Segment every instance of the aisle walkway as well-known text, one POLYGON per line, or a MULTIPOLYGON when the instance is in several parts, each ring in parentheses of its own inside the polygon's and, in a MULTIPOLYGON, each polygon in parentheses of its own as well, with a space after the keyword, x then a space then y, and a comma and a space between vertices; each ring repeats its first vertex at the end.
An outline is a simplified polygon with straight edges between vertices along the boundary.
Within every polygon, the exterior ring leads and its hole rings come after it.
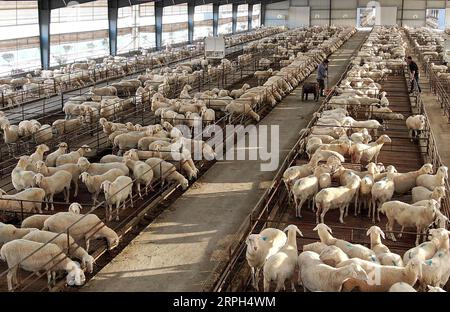
MULTIPOLYGON (((83 291, 202 291, 203 282, 208 279, 217 263, 224 255, 236 232, 271 182, 276 172, 260 172, 261 161, 252 161, 218 161, 192 186, 124 249, 113 261, 106 266, 84 287, 83 291)), ((311 101, 301 102, 301 90, 297 89, 288 96, 268 115, 257 125, 279 125, 280 141, 280 161, 285 158, 288 152, 297 140, 299 131, 307 124, 319 104, 311 101)), ((353 52, 366 37, 368 33, 358 33, 330 57, 330 74, 329 85, 334 85, 344 71, 353 52)))

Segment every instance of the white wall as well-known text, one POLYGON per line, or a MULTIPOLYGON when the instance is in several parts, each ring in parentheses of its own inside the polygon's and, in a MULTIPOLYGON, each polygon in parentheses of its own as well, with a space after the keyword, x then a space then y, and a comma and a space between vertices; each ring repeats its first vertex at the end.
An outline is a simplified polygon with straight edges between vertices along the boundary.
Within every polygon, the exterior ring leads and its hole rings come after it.
POLYGON ((289 27, 294 27, 309 26, 310 24, 310 7, 292 7, 292 5, 289 9, 288 14, 288 20, 287 20, 289 27))
MULTIPOLYGON (((296 7, 310 7, 310 25, 328 25, 329 21, 329 14, 330 0, 291 0, 269 4, 266 7, 266 25, 287 25, 292 27, 299 22, 297 19, 289 16, 293 14, 298 15, 298 9, 288 9, 296 7), (277 15, 284 15, 285 19, 278 19, 277 15)), ((425 22, 426 8, 445 8, 446 4, 446 0, 404 0, 403 25, 414 26, 424 26, 425 22)), ((331 0, 331 25, 356 25, 356 9, 359 7, 365 7, 371 0, 331 0)), ((396 14, 396 23, 400 26, 402 13, 401 10, 402 0, 377 0, 382 8, 395 7, 398 12, 386 11, 385 16, 389 15, 389 24, 392 24, 396 14)), ((450 10, 447 10, 446 17, 446 27, 450 29, 450 10)), ((447 1, 447 8, 450 8, 450 1, 447 1)))

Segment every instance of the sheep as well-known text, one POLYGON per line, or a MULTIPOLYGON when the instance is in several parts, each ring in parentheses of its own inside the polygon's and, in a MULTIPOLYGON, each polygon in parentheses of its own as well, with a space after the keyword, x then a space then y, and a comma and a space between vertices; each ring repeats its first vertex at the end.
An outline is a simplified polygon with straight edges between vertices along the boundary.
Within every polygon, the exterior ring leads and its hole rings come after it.
POLYGON ((125 176, 121 176, 116 178, 113 182, 105 181, 101 183, 100 187, 103 191, 105 195, 106 204, 108 205, 109 213, 109 220, 112 220, 112 207, 114 203, 116 206, 116 221, 119 221, 119 206, 123 203, 122 209, 125 209, 125 203, 128 197, 130 197, 131 206, 133 209, 133 199, 132 190, 133 182, 131 178, 125 176))
POLYGON ((386 98, 387 92, 384 91, 380 93, 381 97, 380 100, 380 104, 382 107, 386 107, 389 106, 389 100, 386 98))
POLYGON ((129 170, 127 166, 125 164, 121 163, 90 163, 88 159, 84 157, 80 157, 77 163, 77 165, 81 172, 86 172, 92 175, 98 175, 103 174, 112 169, 116 168, 122 171, 124 176, 128 176, 129 174, 129 170))
POLYGON ((138 143, 139 139, 143 138, 143 137, 152 135, 154 133, 151 131, 135 131, 133 132, 123 133, 116 136, 113 141, 113 146, 119 150, 118 153, 119 157, 123 152, 123 151, 136 148, 138 143))
POLYGON ((246 240, 247 249, 246 252, 246 256, 247 262, 251 268, 252 274, 252 284, 257 291, 259 288, 259 275, 260 271, 264 264, 267 259, 276 253, 285 245, 287 238, 286 234, 282 231, 272 228, 266 228, 258 234, 250 234, 246 240))
POLYGON ((161 183, 168 182, 175 182, 182 186, 182 190, 186 190, 189 184, 188 180, 178 172, 176 170, 175 166, 159 158, 150 157, 144 162, 150 166, 154 174, 154 178, 163 182, 161 183))
POLYGON ((335 246, 331 245, 324 248, 319 255, 321 261, 327 265, 334 267, 340 263, 349 259, 349 257, 339 248, 335 246))
POLYGON ((440 227, 439 229, 432 229, 429 231, 430 237, 430 241, 424 242, 418 246, 412 248, 405 252, 403 258, 403 262, 406 264, 413 259, 416 258, 422 261, 424 261, 432 258, 438 250, 442 249, 445 250, 449 250, 449 231, 440 227))
POLYGON ((303 245, 302 250, 305 251, 312 251, 318 254, 319 254, 329 246, 321 242, 315 242, 309 244, 303 245))
POLYGON ((18 269, 21 268, 27 271, 36 272, 44 270, 47 271, 48 286, 50 287, 54 283, 55 275, 53 272, 60 270, 65 270, 68 274, 66 278, 67 285, 75 285, 79 286, 83 285, 85 281, 85 277, 83 272, 76 263, 63 254, 61 250, 57 245, 50 243, 45 244, 22 239, 18 239, 4 244, 0 250, 0 258, 7 262, 9 270, 7 276, 8 288, 9 292, 14 290, 14 284, 18 284, 17 273, 18 269))
POLYGON ((366 247, 359 244, 352 244, 347 241, 340 239, 335 238, 331 235, 332 231, 327 225, 323 223, 319 223, 313 230, 318 232, 321 242, 327 245, 334 245, 339 248, 351 258, 358 258, 378 263, 377 257, 374 252, 366 247))
MULTIPOLYGON (((394 173, 388 173, 388 175, 383 179, 373 184, 371 191, 372 199, 371 198, 372 216, 372 222, 376 223, 375 222, 375 211, 377 214, 377 218, 378 222, 380 221, 379 210, 384 203, 391 200, 395 190, 394 173)), ((370 217, 370 208, 368 217, 370 217)))
MULTIPOLYGON (((33 228, 41 230, 43 228, 45 220, 47 220, 50 216, 51 215, 47 215, 35 214, 24 219, 21 224, 21 228, 33 228)), ((44 195, 45 197, 45 192, 44 195)))
POLYGON ((429 285, 427 285, 428 292, 446 292, 445 290, 440 287, 436 287, 429 285))
POLYGON ((56 165, 56 158, 57 160, 58 156, 63 155, 67 153, 68 146, 67 143, 63 142, 61 142, 60 144, 59 142, 58 148, 57 150, 47 155, 45 162, 46 166, 53 167, 57 166, 56 165))
POLYGON ((52 139, 53 135, 53 131, 51 126, 47 124, 43 124, 34 135, 34 139, 37 144, 40 144, 48 141, 52 139))
POLYGON ((97 215, 93 214, 85 214, 87 215, 76 214, 69 212, 58 212, 47 219, 44 223, 42 230, 58 233, 68 233, 78 243, 82 240, 84 240, 86 248, 85 247, 86 252, 89 252, 90 240, 100 238, 106 238, 109 251, 117 246, 119 242, 119 238, 116 232, 109 228, 101 221, 97 215))
POLYGON ((79 176, 81 172, 77 165, 72 163, 64 164, 60 166, 56 167, 47 167, 47 165, 42 161, 38 161, 36 164, 36 168, 37 172, 42 174, 46 177, 50 176, 56 173, 56 172, 63 171, 70 173, 72 176, 72 182, 75 188, 74 195, 74 197, 77 197, 79 188, 78 183, 79 176))
POLYGON ((433 169, 432 164, 428 163, 423 165, 420 169, 415 171, 404 173, 395 173, 394 175, 395 193, 402 194, 403 194, 409 191, 414 187, 416 186, 416 180, 418 176, 425 174, 431 173, 433 169))
POLYGON ((343 218, 346 207, 347 207, 356 193, 358 189, 360 182, 360 178, 354 174, 350 172, 350 177, 347 184, 345 186, 325 188, 318 192, 315 197, 316 209, 317 207, 316 216, 316 223, 319 223, 319 215, 323 224, 324 220, 324 216, 329 209, 338 208, 340 209, 340 217, 339 219, 340 223, 344 223, 343 218))
POLYGON ((11 178, 14 188, 18 191, 34 186, 34 180, 35 172, 26 170, 27 166, 31 165, 28 156, 21 156, 16 166, 11 173, 11 178))
POLYGON ((5 143, 7 144, 16 143, 19 138, 19 130, 17 126, 16 125, 2 124, 1 128, 3 131, 3 138, 5 143))
POLYGON ((82 206, 82 205, 76 202, 74 202, 69 206, 68 211, 69 212, 71 212, 77 214, 81 214, 82 206))
POLYGON ((37 212, 42 213, 42 203, 45 198, 45 191, 39 188, 30 187, 20 192, 13 195, 8 195, 4 190, 0 189, 0 210, 31 212, 37 212))
POLYGON ((258 123, 260 119, 260 116, 253 110, 249 104, 245 103, 241 103, 234 101, 230 102, 225 108, 225 111, 229 113, 230 114, 228 120, 231 124, 233 115, 236 114, 241 115, 241 122, 246 115, 247 115, 254 119, 258 123))
POLYGON ((302 232, 294 225, 289 225, 284 230, 284 232, 288 231, 288 237, 284 246, 276 253, 267 259, 263 267, 264 279, 264 292, 269 292, 270 281, 277 281, 276 292, 283 288, 285 291, 285 283, 286 279, 291 280, 291 285, 292 291, 296 291, 295 287, 293 277, 297 264, 297 245, 296 234, 303 236, 302 232))
POLYGON ((359 143, 368 144, 372 139, 367 129, 365 128, 364 128, 360 130, 360 131, 352 133, 349 139, 355 143, 359 143))
POLYGON ((86 186, 88 192, 92 194, 93 205, 95 206, 97 201, 98 196, 101 190, 100 186, 104 181, 108 181, 112 182, 118 177, 123 176, 123 172, 120 169, 114 168, 109 170, 105 173, 100 175, 91 175, 86 172, 81 173, 80 177, 82 181, 86 186))
POLYGON ((414 138, 417 138, 419 134, 419 131, 424 130, 424 129, 426 125, 426 117, 423 115, 414 115, 408 117, 405 122, 407 127, 409 131, 409 136, 412 142, 414 138))
POLYGON ((390 252, 389 248, 381 242, 380 235, 385 240, 385 235, 383 231, 377 226, 373 226, 368 229, 366 235, 370 237, 370 247, 375 253, 378 259, 382 265, 390 265, 399 266, 403 267, 404 266, 402 258, 398 255, 394 253, 390 252))
POLYGON ((67 119, 59 119, 55 120, 52 124, 52 128, 55 129, 55 130, 58 135, 62 135, 73 131, 80 128, 82 126, 83 122, 83 116, 82 116, 77 117, 79 118, 66 120, 67 119))
POLYGON ((388 292, 417 292, 412 286, 404 282, 399 282, 394 284, 390 287, 390 288, 388 292))
MULTIPOLYGON (((432 200, 424 206, 415 206, 398 201, 390 201, 383 204, 379 210, 387 216, 388 222, 386 226, 387 230, 391 232, 390 235, 392 242, 397 240, 392 232, 396 220, 402 227, 402 233, 404 227, 411 226, 415 226, 417 230, 416 241, 416 245, 418 245, 420 236, 435 220, 436 218, 436 202, 432 200)), ((398 237, 402 237, 400 233, 398 237)))
POLYGON ((437 187, 441 187, 445 185, 445 181, 448 177, 448 167, 444 166, 442 166, 438 168, 436 175, 425 174, 421 175, 416 178, 416 185, 425 187, 432 191, 437 187))
POLYGON ((39 173, 35 175, 34 179, 34 183, 45 191, 46 195, 46 210, 48 210, 48 205, 50 201, 52 211, 54 210, 54 206, 53 199, 54 195, 59 193, 64 192, 64 195, 66 203, 69 203, 70 193, 70 187, 72 180, 72 174, 68 172, 64 171, 59 171, 54 174, 50 176, 46 177, 39 173))
POLYGON ((431 259, 426 260, 422 262, 422 275, 419 279, 419 289, 425 290, 428 284, 435 287, 443 287, 446 285, 450 275, 450 254, 448 249, 439 249, 436 253, 431 259))
POLYGON ((49 151, 50 150, 48 146, 44 144, 42 144, 37 146, 35 152, 29 156, 29 161, 34 164, 38 161, 42 161, 44 158, 44 153, 49 151))
POLYGON ((378 162, 378 156, 382 148, 385 143, 392 143, 391 139, 386 135, 382 135, 374 142, 367 144, 357 143, 351 147, 350 152, 352 163, 370 162, 373 158, 375 163, 378 162))
POLYGON ((231 90, 230 95, 233 99, 237 99, 241 97, 249 88, 250 90, 250 85, 246 84, 245 84, 239 89, 231 90))
POLYGON ((83 146, 76 150, 69 153, 58 156, 55 163, 57 167, 58 166, 65 164, 72 163, 77 163, 80 157, 83 157, 88 153, 92 151, 90 147, 87 145, 83 145, 83 146))
POLYGON ((352 277, 356 279, 366 280, 368 277, 364 270, 358 264, 350 264, 341 268, 335 268, 324 263, 320 259, 317 253, 310 251, 304 251, 299 255, 298 260, 299 271, 298 284, 303 286, 304 290, 315 291, 320 291, 337 292, 341 291, 342 285, 346 280, 352 277))
POLYGON ((201 112, 200 117, 201 115, 202 120, 205 125, 206 126, 215 122, 215 111, 212 109, 208 108, 205 106, 201 108, 201 112))
POLYGON ((145 191, 147 194, 149 188, 151 188, 151 183, 153 179, 153 173, 152 169, 149 165, 144 162, 138 160, 134 160, 130 158, 125 156, 124 161, 125 165, 133 172, 133 176, 135 180, 140 198, 142 198, 141 189, 141 184, 145 184, 145 191))
POLYGON ((94 258, 90 255, 81 247, 77 244, 71 236, 65 233, 55 233, 47 231, 36 230, 29 233, 22 238, 24 239, 40 243, 51 243, 56 245, 68 256, 72 256, 80 260, 82 268, 87 268, 88 273, 92 273, 93 271, 94 258))
POLYGON ((412 203, 415 203, 424 200, 433 199, 440 203, 441 199, 445 197, 445 188, 446 187, 442 186, 435 187, 433 191, 431 191, 425 187, 421 186, 417 186, 412 189, 412 203))
POLYGON ((350 291, 357 287, 358 287, 360 291, 367 292, 387 292, 395 283, 404 282, 410 285, 414 285, 421 276, 422 272, 422 266, 419 260, 415 259, 409 263, 404 267, 382 265, 368 261, 355 258, 354 259, 350 259, 339 264, 338 267, 342 267, 352 263, 360 265, 371 279, 365 281, 352 278, 349 279, 343 283, 342 291, 350 291))
POLYGON ((2 244, 13 240, 22 238, 23 237, 32 231, 34 231, 37 229, 33 228, 16 228, 14 225, 10 224, 5 224, 0 222, 0 244, 2 244))
POLYGON ((113 86, 107 86, 105 87, 91 87, 89 90, 89 92, 95 95, 100 96, 117 96, 117 89, 113 86))

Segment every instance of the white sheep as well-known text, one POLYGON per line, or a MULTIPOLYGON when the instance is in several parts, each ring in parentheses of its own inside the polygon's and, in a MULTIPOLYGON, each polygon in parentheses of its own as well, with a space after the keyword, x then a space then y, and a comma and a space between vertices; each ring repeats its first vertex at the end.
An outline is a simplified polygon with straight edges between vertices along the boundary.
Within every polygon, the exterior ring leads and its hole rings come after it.
POLYGON ((427 285, 428 292, 446 292, 445 290, 440 287, 436 287, 429 285, 427 285))
POLYGON ((419 130, 420 131, 425 129, 426 121, 426 117, 423 115, 414 115, 408 117, 405 122, 407 127, 409 131, 409 136, 412 142, 413 138, 417 138, 419 134, 419 130))
MULTIPOLYGON (((395 190, 394 175, 393 173, 388 173, 386 177, 379 181, 374 183, 371 190, 372 200, 371 198, 372 216, 372 222, 375 222, 375 213, 377 213, 377 220, 380 221, 379 210, 384 203, 391 200, 395 190)), ((369 218, 370 216, 370 208, 369 210, 369 218)))
POLYGON ((313 230, 318 232, 321 242, 327 245, 334 245, 339 248, 349 256, 349 258, 358 258, 374 262, 374 263, 378 263, 378 260, 374 252, 368 248, 362 245, 358 244, 353 244, 347 241, 340 239, 335 238, 331 235, 332 231, 327 225, 323 223, 319 223, 313 230))
POLYGON ((125 164, 121 163, 90 163, 88 159, 84 157, 80 157, 78 160, 77 165, 81 172, 86 172, 92 175, 98 175, 103 174, 112 169, 118 169, 122 171, 124 176, 128 176, 129 174, 129 170, 127 166, 125 164))
POLYGON ((106 203, 108 205, 109 213, 109 220, 112 220, 112 214, 113 205, 116 204, 116 221, 119 221, 119 208, 122 203, 122 209, 125 209, 125 203, 129 196, 130 197, 131 207, 133 207, 133 199, 132 190, 133 182, 131 178, 126 176, 122 176, 117 178, 113 182, 107 181, 102 182, 100 187, 104 191, 106 203))
MULTIPOLYGON (((21 224, 21 228, 35 228, 40 230, 43 228, 45 220, 47 220, 50 216, 51 215, 47 215, 35 214, 24 219, 21 224)), ((45 192, 44 195, 45 197, 45 192)))
POLYGON ((4 210, 13 211, 19 212, 23 210, 23 212, 35 212, 42 213, 42 203, 45 199, 45 191, 40 188, 31 187, 13 195, 8 195, 4 190, 0 189, 0 210, 4 210))
POLYGON ((116 232, 109 228, 101 221, 97 215, 93 214, 85 214, 87 215, 76 214, 69 212, 59 212, 46 219, 42 230, 58 233, 67 233, 74 238, 74 240, 78 243, 84 240, 86 248, 86 252, 89 252, 90 240, 100 238, 106 238, 109 250, 115 248, 119 242, 119 238, 116 232))
POLYGON ((0 250, 0 258, 7 262, 9 270, 7 274, 8 290, 13 291, 18 281, 17 276, 17 272, 19 268, 32 272, 47 271, 48 286, 51 287, 55 282, 55 272, 62 269, 68 273, 66 280, 68 285, 75 285, 79 286, 83 285, 85 281, 85 277, 83 272, 74 261, 70 260, 61 250, 58 246, 52 243, 45 244, 22 239, 18 239, 4 244, 0 250))
POLYGON ((357 143, 351 147, 349 152, 351 156, 352 163, 358 163, 365 162, 367 163, 373 160, 376 164, 378 161, 378 156, 382 148, 385 143, 392 143, 391 139, 386 135, 382 135, 374 142, 367 144, 357 143))
POLYGON ((81 214, 82 206, 82 205, 76 202, 74 202, 69 205, 68 212, 71 212, 77 214, 81 214))
POLYGON ((29 160, 32 164, 34 164, 38 161, 42 161, 44 158, 44 153, 49 151, 49 147, 47 145, 43 144, 37 146, 34 153, 30 155, 29 160))
POLYGON ((342 289, 344 291, 351 291, 356 288, 363 292, 387 292, 395 283, 404 282, 410 285, 414 285, 422 273, 422 266, 419 260, 415 259, 409 263, 404 267, 384 265, 356 258, 352 258, 339 264, 338 267, 343 267, 352 263, 360 265, 371 279, 366 280, 362 280, 351 278, 344 282, 342 289))
POLYGON ((349 258, 346 253, 343 252, 340 248, 333 245, 330 245, 323 249, 319 255, 321 261, 326 264, 330 266, 335 267, 340 263, 349 259, 349 258))
POLYGON ((177 171, 174 165, 159 158, 149 158, 144 162, 150 166, 154 174, 154 179, 159 180, 163 183, 168 182, 173 182, 177 183, 181 186, 183 190, 186 190, 189 184, 188 180, 182 175, 177 171))
POLYGON ((256 113, 249 104, 240 102, 232 101, 225 107, 225 111, 229 113, 229 115, 228 120, 230 124, 232 121, 233 115, 236 114, 241 116, 241 123, 246 115, 247 115, 254 119, 257 122, 259 122, 260 118, 259 114, 256 113))
POLYGON ((34 139, 37 144, 40 144, 48 141, 52 139, 53 137, 53 131, 51 125, 45 124, 43 124, 34 135, 34 139))
POLYGON ((114 168, 109 170, 103 174, 99 175, 92 175, 87 172, 80 173, 80 177, 82 181, 86 186, 88 192, 92 194, 93 205, 96 206, 98 196, 101 190, 101 185, 104 181, 108 181, 113 182, 117 177, 123 176, 123 172, 120 169, 114 168))
POLYGON ((142 161, 134 160, 129 157, 125 156, 124 161, 125 165, 133 172, 133 177, 137 186, 139 196, 142 198, 141 189, 141 184, 145 185, 145 192, 147 193, 149 188, 151 188, 151 184, 153 179, 153 173, 152 169, 149 165, 142 161))
POLYGON ((83 146, 76 150, 69 153, 58 156, 55 163, 57 167, 58 166, 69 163, 77 163, 77 162, 80 157, 84 157, 87 153, 91 152, 91 148, 87 145, 83 145, 83 146))
POLYGON ((409 191, 414 187, 416 186, 416 180, 418 176, 425 174, 431 173, 433 169, 433 168, 432 164, 428 163, 426 164, 425 164, 418 170, 405 173, 395 173, 394 175, 395 193, 402 194, 403 194, 409 191))
POLYGON ((1 244, 17 239, 19 239, 23 237, 32 231, 36 230, 37 229, 31 228, 16 228, 14 225, 10 224, 5 224, 0 222, 0 244, 1 244))
POLYGON ((350 172, 350 176, 346 185, 338 187, 331 187, 323 189, 317 193, 315 197, 316 209, 317 207, 316 216, 316 223, 319 223, 319 215, 322 223, 324 222, 324 217, 329 209, 340 208, 340 213, 339 222, 344 223, 343 219, 344 213, 346 209, 355 195, 358 190, 360 183, 360 178, 356 175, 350 172))
POLYGON ((67 153, 68 146, 67 143, 63 142, 62 142, 58 145, 58 149, 51 153, 47 155, 45 162, 46 165, 50 167, 52 167, 56 166, 56 158, 57 160, 58 156, 63 155, 67 153))
POLYGON ((351 277, 357 279, 364 280, 368 278, 364 270, 358 264, 350 264, 341 268, 335 268, 324 263, 320 259, 317 253, 310 251, 304 251, 299 255, 298 260, 299 271, 298 284, 303 286, 304 290, 315 291, 340 292, 344 282, 351 277))
MULTIPOLYGON (((404 227, 416 227, 417 230, 416 245, 418 245, 420 236, 436 219, 436 211, 437 211, 435 200, 430 200, 435 202, 430 202, 425 206, 415 206, 398 201, 390 201, 383 204, 379 210, 381 212, 385 214, 388 219, 388 222, 386 226, 387 230, 391 232, 390 234, 391 240, 396 241, 393 232, 395 220, 402 226, 402 233, 404 227)), ((402 237, 400 233, 398 237, 402 237)))
POLYGON ((282 231, 277 229, 271 228, 266 228, 258 234, 250 234, 246 241, 247 248, 246 252, 246 256, 247 262, 251 268, 252 274, 252 282, 255 289, 258 290, 259 288, 259 278, 260 270, 262 269, 265 262, 268 258, 276 253, 285 245, 287 238, 286 234, 282 231))
POLYGON ((416 185, 421 186, 423 186, 427 188, 431 191, 435 189, 435 187, 441 187, 445 185, 445 181, 448 177, 448 167, 444 166, 442 166, 437 169, 437 173, 434 175, 428 174, 424 174, 417 177, 416 181, 416 185))
POLYGON ((415 203, 424 200, 433 199, 440 203, 441 199, 445 197, 445 187, 443 186, 435 187, 433 191, 431 191, 425 187, 421 186, 417 186, 412 189, 412 203, 415 203))
POLYGON ((45 191, 46 197, 46 210, 48 210, 49 202, 50 202, 52 211, 54 210, 54 206, 53 199, 54 195, 63 192, 66 203, 69 203, 70 195, 70 187, 72 180, 72 174, 68 172, 64 171, 59 171, 54 174, 50 176, 46 177, 39 173, 35 175, 34 179, 34 183, 45 191))
POLYGON ((270 282, 276 280, 277 284, 275 291, 277 292, 281 289, 285 290, 285 281, 290 279, 292 291, 295 291, 294 274, 297 264, 298 251, 297 246, 296 234, 303 236, 302 232, 294 225, 290 225, 283 230, 288 232, 288 237, 285 244, 278 252, 267 259, 263 267, 264 279, 264 291, 269 292, 270 282))
POLYGON ((11 180, 14 187, 17 191, 20 191, 27 188, 34 186, 34 180, 35 172, 27 170, 27 168, 31 163, 28 156, 21 156, 16 166, 11 173, 11 180))
POLYGON ((56 173, 56 172, 63 171, 70 173, 72 176, 72 182, 75 188, 74 195, 74 197, 77 197, 78 193, 78 181, 81 171, 76 164, 70 163, 64 164, 57 167, 47 167, 45 163, 42 161, 38 161, 36 164, 36 168, 37 172, 42 174, 47 177, 52 175, 56 173))
POLYGON ((435 287, 443 287, 446 285, 450 275, 450 254, 448 249, 439 249, 436 253, 431 259, 425 260, 422 263, 422 274, 419 278, 419 289, 425 290, 428 284, 435 287))
POLYGON ((399 282, 394 284, 390 287, 390 288, 388 292, 417 292, 412 286, 404 282, 399 282))
POLYGON ((23 237, 23 239, 40 243, 51 243, 56 245, 69 257, 73 256, 81 261, 81 268, 87 268, 88 273, 92 273, 93 270, 94 258, 90 255, 81 247, 77 244, 71 236, 64 233, 55 233, 47 231, 37 230, 32 231, 23 237))
POLYGON ((404 266, 402 259, 402 257, 397 254, 390 252, 389 248, 381 242, 381 237, 385 240, 385 235, 383 231, 377 226, 373 226, 368 229, 366 236, 370 236, 371 246, 370 248, 374 251, 378 259, 382 265, 404 266))
POLYGON ((416 258, 422 261, 427 260, 432 258, 437 251, 441 249, 445 250, 449 250, 449 231, 440 227, 439 229, 432 229, 429 231, 430 237, 430 241, 424 242, 417 246, 412 248, 405 252, 403 258, 403 262, 406 264, 413 259, 416 258))

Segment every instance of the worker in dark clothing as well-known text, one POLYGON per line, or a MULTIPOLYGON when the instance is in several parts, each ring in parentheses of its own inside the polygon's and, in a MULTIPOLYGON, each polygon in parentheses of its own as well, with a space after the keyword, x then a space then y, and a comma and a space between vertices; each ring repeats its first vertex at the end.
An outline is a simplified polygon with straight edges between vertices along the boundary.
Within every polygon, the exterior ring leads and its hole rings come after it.
POLYGON ((406 60, 407 63, 409 67, 409 69, 413 78, 411 81, 411 85, 410 94, 412 94, 414 90, 414 83, 416 83, 420 94, 421 92, 421 88, 419 84, 419 69, 417 64, 413 61, 411 56, 408 56, 406 60))
POLYGON ((327 77, 328 63, 329 63, 328 59, 325 59, 323 62, 318 65, 317 76, 317 81, 319 85, 320 95, 322 97, 324 96, 323 91, 325 87, 325 80, 327 77))

